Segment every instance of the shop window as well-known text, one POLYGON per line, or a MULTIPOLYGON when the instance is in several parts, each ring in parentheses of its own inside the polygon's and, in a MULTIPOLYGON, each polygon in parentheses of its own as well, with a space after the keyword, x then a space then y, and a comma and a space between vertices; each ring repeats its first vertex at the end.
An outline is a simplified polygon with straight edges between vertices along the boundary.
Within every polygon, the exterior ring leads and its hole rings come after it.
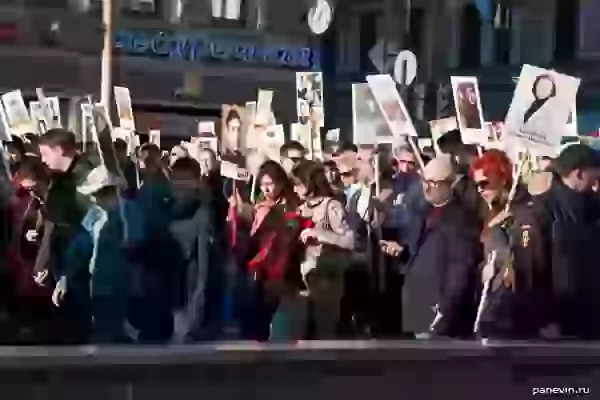
POLYGON ((370 72, 374 71, 374 67, 369 57, 370 50, 374 47, 377 42, 377 28, 379 16, 379 12, 369 12, 360 15, 359 20, 360 42, 359 48, 360 56, 360 70, 363 72, 370 72))
POLYGON ((163 6, 162 1, 156 0, 124 0, 124 13, 129 16, 140 17, 154 17, 158 16, 162 6, 163 6))
POLYGON ((578 21, 580 4, 579 0, 558 0, 556 4, 555 23, 555 40, 554 59, 557 61, 574 61, 578 44, 577 35, 579 31, 578 21))
POLYGON ((512 11, 510 7, 500 5, 496 9, 496 14, 494 18, 494 59, 497 64, 510 64, 510 56, 512 45, 512 11))
POLYGON ((475 5, 469 4, 463 7, 461 23, 461 28, 460 59, 460 66, 464 68, 474 68, 480 66, 481 54, 481 21, 479 12, 475 5))
POLYGON ((425 12, 423 8, 412 8, 410 12, 409 31, 407 43, 407 47, 417 56, 417 59, 420 59, 422 55, 423 37, 425 18, 425 12))
MULTIPOLYGON (((226 28, 231 27, 244 27, 246 26, 248 11, 248 1, 244 0, 211 0, 211 8, 214 26, 226 28)), ((257 8, 254 4, 250 5, 253 10, 257 8)))
MULTIPOLYGON (((30 8, 60 9, 64 9, 68 8, 69 4, 69 0, 25 0, 25 7, 30 8)), ((9 1, 1 0, 0 4, 11 3, 15 3, 14 0, 9 1)))

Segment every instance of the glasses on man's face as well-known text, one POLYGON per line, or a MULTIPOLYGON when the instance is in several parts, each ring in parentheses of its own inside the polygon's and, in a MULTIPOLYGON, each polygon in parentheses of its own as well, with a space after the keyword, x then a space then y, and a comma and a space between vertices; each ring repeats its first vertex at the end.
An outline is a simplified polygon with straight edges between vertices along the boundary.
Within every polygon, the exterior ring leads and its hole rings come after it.
POLYGON ((399 159, 397 163, 407 165, 413 167, 416 165, 416 162, 412 160, 399 159))
POLYGON ((476 181, 475 184, 478 190, 481 191, 487 190, 490 186, 490 182, 487 180, 482 180, 480 181, 476 181))
POLYGON ((441 180, 424 180, 423 183, 426 186, 430 188, 437 188, 444 184, 445 183, 447 183, 447 181, 441 180))

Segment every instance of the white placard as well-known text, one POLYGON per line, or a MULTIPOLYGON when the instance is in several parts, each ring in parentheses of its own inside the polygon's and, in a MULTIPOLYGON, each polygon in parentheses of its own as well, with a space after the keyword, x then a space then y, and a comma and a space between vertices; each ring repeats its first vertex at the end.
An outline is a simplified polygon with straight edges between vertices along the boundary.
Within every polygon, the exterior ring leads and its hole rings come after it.
POLYGON ((265 126, 270 125, 271 120, 272 110, 271 106, 273 98, 273 91, 269 90, 262 90, 262 89, 258 91, 258 93, 255 113, 255 117, 253 123, 257 125, 265 126))
POLYGON ((402 136, 408 135, 417 137, 417 133, 413 125, 409 114, 396 88, 396 84, 390 75, 383 74, 381 75, 369 75, 366 79, 377 102, 385 120, 396 140, 402 136))
POLYGON ((118 116, 119 118, 119 124, 121 128, 127 129, 135 131, 135 124, 133 112, 132 107, 132 103, 129 88, 120 86, 114 86, 114 93, 118 116))
POLYGON ((273 125, 266 128, 263 132, 263 136, 261 139, 261 150, 265 156, 270 159, 278 162, 280 159, 280 150, 281 146, 285 143, 285 134, 284 130, 283 125, 273 125))
POLYGON ((551 156, 556 156, 560 150, 561 140, 565 132, 565 124, 568 119, 576 100, 577 91, 580 83, 580 79, 548 70, 524 64, 505 122, 505 130, 506 140, 516 141, 522 146, 535 150, 538 155, 551 156))
POLYGON ((394 77, 395 81, 399 84, 408 86, 412 84, 416 78, 418 65, 417 59, 415 54, 408 50, 403 50, 397 55, 394 65, 394 77))
POLYGON ((368 83, 353 83, 352 89, 353 144, 361 145, 376 145, 379 141, 392 140, 393 136, 370 88, 368 83))
POLYGON ((238 167, 236 164, 225 161, 220 162, 220 172, 221 176, 235 180, 248 181, 249 177, 249 173, 246 169, 238 167))
POLYGON ((318 127, 324 126, 323 82, 322 72, 296 72, 297 106, 297 112, 298 120, 305 123, 310 119, 314 121, 318 127))
POLYGON ((34 131, 28 110, 24 102, 21 90, 16 90, 3 94, 1 97, 5 111, 7 124, 12 135, 13 134, 23 134, 34 131))
POLYGON ((156 129, 151 129, 153 130, 149 130, 148 134, 149 138, 149 142, 155 145, 160 149, 161 148, 160 143, 161 131, 156 129))
POLYGON ((456 115, 463 143, 485 145, 487 142, 487 133, 484 128, 484 122, 480 94, 478 86, 478 81, 476 77, 460 77, 452 76, 451 81, 455 106, 456 115))

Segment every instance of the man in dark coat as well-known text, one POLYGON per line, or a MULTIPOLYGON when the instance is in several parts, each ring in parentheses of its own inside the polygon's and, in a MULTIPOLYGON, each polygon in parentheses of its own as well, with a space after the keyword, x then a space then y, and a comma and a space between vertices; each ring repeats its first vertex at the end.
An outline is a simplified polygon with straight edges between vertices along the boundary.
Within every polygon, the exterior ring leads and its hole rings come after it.
POLYGON ((600 171, 600 159, 597 152, 584 144, 575 144, 566 148, 553 163, 553 169, 556 174, 549 190, 537 197, 534 209, 537 226, 533 226, 523 243, 521 251, 525 260, 546 269, 540 283, 545 289, 544 318, 540 332, 541 336, 549 339, 564 338, 575 338, 579 340, 600 340, 600 318, 598 312, 600 305, 600 274, 597 267, 597 241, 600 236, 599 220, 600 210, 591 190, 592 185, 597 181, 600 171))
POLYGON ((392 256, 401 255, 401 261, 405 261, 405 280, 403 290, 403 330, 419 337, 439 336, 463 338, 471 335, 476 311, 475 294, 477 268, 482 259, 482 251, 477 224, 468 211, 453 194, 452 185, 455 180, 455 167, 449 155, 436 156, 423 170, 423 189, 426 201, 430 204, 429 210, 425 217, 415 222, 418 226, 413 229, 414 237, 405 241, 405 247, 400 247, 396 242, 382 242, 382 250, 392 256))

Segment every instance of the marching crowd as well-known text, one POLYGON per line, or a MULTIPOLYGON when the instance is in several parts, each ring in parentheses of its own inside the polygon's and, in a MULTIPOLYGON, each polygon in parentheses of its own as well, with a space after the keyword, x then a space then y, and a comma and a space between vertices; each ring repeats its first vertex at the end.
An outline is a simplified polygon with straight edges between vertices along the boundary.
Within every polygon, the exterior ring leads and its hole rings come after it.
POLYGON ((526 184, 514 181, 514 163, 500 150, 481 151, 461 142, 458 130, 447 132, 437 142, 438 151, 399 146, 389 155, 375 152, 366 158, 352 143, 338 143, 335 153, 322 160, 311 160, 301 143, 290 141, 281 147, 279 162, 264 160, 257 173, 245 180, 222 176, 217 155, 206 147, 191 154, 178 146, 165 156, 155 144, 146 143, 129 155, 126 143, 118 138, 113 145, 122 173, 114 174, 79 147, 74 134, 64 129, 52 129, 42 135, 25 135, 5 144, 9 173, 1 179, 0 302, 0 343, 5 344, 144 343, 190 343, 217 340, 290 341, 316 339, 413 338, 439 337, 544 340, 592 340, 600 338, 600 275, 595 266, 595 240, 600 237, 599 154, 585 144, 568 145, 556 159, 545 159, 526 184))

